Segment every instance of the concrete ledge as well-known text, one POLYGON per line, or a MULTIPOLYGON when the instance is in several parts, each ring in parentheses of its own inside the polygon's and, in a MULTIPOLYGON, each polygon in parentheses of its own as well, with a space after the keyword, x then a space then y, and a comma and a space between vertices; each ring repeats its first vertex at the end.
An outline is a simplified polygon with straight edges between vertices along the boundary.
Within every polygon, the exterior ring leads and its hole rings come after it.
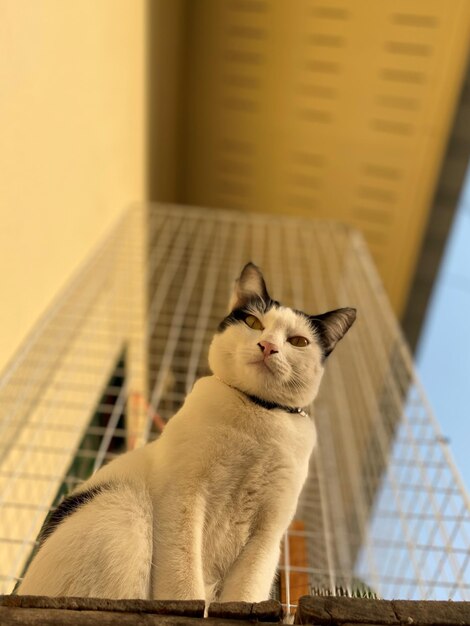
MULTIPOLYGON (((157 601, 135 600, 111 600, 88 598, 56 598, 37 596, 0 596, 0 626, 16 626, 21 624, 27 626, 140 626, 200 626, 203 618, 205 626, 251 626, 255 623, 278 626, 282 618, 282 606, 273 600, 259 603, 214 603, 209 606, 208 618, 204 619, 204 601, 157 601)), ((339 597, 304 596, 300 600, 295 619, 296 624, 308 624, 324 626, 470 626, 470 602, 394 601, 339 597)))
POLYGON ((470 625, 470 602, 434 601, 394 601, 339 597, 304 596, 300 599, 295 618, 295 624, 312 624, 338 626, 348 626, 353 624, 395 626, 409 625, 418 626, 465 626, 470 625))
POLYGON ((22 595, 0 596, 0 607, 6 607, 79 611, 107 611, 115 613, 147 613, 159 615, 166 615, 192 617, 203 617, 205 605, 204 600, 188 601, 164 601, 142 600, 116 600, 93 598, 32 596, 22 595))
POLYGON ((320 624, 325 625, 346 623, 359 624, 371 624, 394 625, 398 623, 391 601, 357 598, 335 597, 304 596, 300 598, 295 620, 295 624, 320 624))
POLYGON ((257 603, 236 602, 222 603, 212 603, 209 607, 208 616, 227 619, 238 619, 251 621, 270 622, 280 622, 283 616, 282 607, 280 603, 273 600, 257 603))
MULTIPOLYGON (((28 596, 11 596, 0 596, 0 626, 11 626, 23 624, 27 626, 54 626, 58 625, 71 626, 158 626, 201 626, 205 605, 204 601, 161 601, 139 600, 115 600, 87 598, 28 596)), ((282 608, 279 602, 267 601, 259 603, 213 603, 209 608, 209 617, 203 621, 206 626, 253 626, 253 622, 263 622, 266 626, 270 623, 277 626, 282 618, 282 608)))
POLYGON ((436 601, 393 601, 393 607, 399 621, 403 624, 411 624, 421 626, 433 625, 452 626, 466 625, 470 623, 470 602, 436 601))
POLYGON ((135 613, 131 612, 100 611, 80 610, 54 609, 20 608, 0 606, 0 626, 143 626, 201 626, 202 622, 206 626, 239 626, 243 624, 252 626, 253 622, 234 620, 205 618, 198 618, 169 615, 162 615, 144 612, 135 613))

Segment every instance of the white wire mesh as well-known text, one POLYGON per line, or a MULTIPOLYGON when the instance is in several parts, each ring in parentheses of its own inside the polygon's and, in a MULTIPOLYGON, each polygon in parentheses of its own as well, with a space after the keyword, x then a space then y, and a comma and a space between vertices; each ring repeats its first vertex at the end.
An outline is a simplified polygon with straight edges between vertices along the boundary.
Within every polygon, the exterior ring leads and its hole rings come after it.
POLYGON ((410 357, 360 235, 339 224, 169 206, 131 209, 44 316, 0 379, 0 591, 10 593, 25 567, 45 516, 58 497, 119 452, 154 438, 181 403, 197 377, 207 372, 206 356, 211 336, 225 312, 233 281, 246 261, 252 260, 263 268, 271 293, 283 302, 314 314, 342 306, 357 306, 358 321, 330 359, 314 412, 319 432, 319 446, 312 459, 310 477, 302 495, 295 520, 287 534, 280 563, 280 594, 289 612, 300 595, 319 588, 334 592, 338 586, 363 591, 372 590, 383 597, 452 599, 469 599, 470 517, 468 499, 417 382, 410 357))

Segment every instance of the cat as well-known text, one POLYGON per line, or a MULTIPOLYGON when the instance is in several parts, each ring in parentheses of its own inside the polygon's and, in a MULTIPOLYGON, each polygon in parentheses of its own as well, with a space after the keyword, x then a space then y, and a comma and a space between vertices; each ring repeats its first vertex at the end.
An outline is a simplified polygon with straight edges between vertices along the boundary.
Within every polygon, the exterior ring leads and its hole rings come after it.
POLYGON ((327 357, 355 320, 356 309, 344 308, 313 316, 281 305, 270 297, 261 271, 252 263, 247 263, 236 282, 228 314, 220 324, 208 350, 211 375, 198 380, 179 411, 169 421, 158 440, 123 455, 103 467, 60 504, 45 525, 40 536, 40 547, 16 593, 34 595, 156 599, 202 599, 208 604, 213 600, 257 602, 268 599, 276 572, 282 538, 296 510, 297 500, 307 475, 309 459, 316 442, 315 425, 305 409, 316 397, 327 357))

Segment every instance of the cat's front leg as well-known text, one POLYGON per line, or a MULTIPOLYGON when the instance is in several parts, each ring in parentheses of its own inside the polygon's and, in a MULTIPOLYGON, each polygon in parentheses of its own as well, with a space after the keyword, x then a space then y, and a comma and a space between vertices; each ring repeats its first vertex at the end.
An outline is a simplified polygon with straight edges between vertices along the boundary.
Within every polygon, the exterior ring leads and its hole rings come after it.
POLYGON ((219 599, 220 602, 238 601, 259 602, 268 599, 274 578, 279 557, 279 548, 282 532, 278 529, 258 529, 245 546, 226 576, 219 599))
POLYGON ((181 495, 160 505, 159 510, 156 514, 157 520, 154 527, 154 547, 152 563, 152 599, 193 600, 205 600, 205 588, 203 576, 202 557, 202 535, 204 514, 203 503, 196 496, 185 497, 181 495))
POLYGON ((205 589, 199 555, 193 550, 188 550, 177 542, 173 542, 165 547, 158 545, 155 555, 156 561, 154 559, 152 570, 152 599, 159 600, 205 600, 205 589))

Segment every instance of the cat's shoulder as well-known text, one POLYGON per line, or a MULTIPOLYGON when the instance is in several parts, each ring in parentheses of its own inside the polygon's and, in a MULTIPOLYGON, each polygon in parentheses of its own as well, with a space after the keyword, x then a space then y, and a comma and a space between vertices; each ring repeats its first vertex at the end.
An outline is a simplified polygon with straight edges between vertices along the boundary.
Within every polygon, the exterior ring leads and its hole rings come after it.
POLYGON ((189 395, 195 399, 199 399, 205 401, 212 400, 216 401, 222 399, 226 400, 231 397, 235 397, 236 393, 227 384, 223 382, 214 375, 210 375, 201 378, 196 381, 189 395))

